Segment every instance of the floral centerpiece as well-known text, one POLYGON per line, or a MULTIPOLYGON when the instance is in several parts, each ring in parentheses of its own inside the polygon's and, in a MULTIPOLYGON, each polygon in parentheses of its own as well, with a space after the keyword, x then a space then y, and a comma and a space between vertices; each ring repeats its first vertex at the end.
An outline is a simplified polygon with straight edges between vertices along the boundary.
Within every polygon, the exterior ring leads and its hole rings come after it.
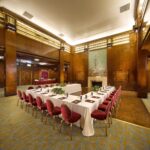
POLYGON ((52 91, 53 93, 58 94, 64 94, 65 93, 63 89, 61 88, 53 88, 52 91))

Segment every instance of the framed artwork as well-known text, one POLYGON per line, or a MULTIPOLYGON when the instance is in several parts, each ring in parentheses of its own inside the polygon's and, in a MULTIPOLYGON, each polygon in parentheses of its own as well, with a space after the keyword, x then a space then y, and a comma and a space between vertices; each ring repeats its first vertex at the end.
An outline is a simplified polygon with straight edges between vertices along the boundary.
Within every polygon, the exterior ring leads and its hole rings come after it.
POLYGON ((107 74, 107 50, 106 48, 104 49, 99 49, 91 51, 89 51, 88 57, 89 63, 89 67, 88 65, 89 69, 89 76, 106 76, 107 74))
POLYGON ((46 70, 41 70, 40 73, 40 79, 48 79, 49 77, 49 72, 46 70))

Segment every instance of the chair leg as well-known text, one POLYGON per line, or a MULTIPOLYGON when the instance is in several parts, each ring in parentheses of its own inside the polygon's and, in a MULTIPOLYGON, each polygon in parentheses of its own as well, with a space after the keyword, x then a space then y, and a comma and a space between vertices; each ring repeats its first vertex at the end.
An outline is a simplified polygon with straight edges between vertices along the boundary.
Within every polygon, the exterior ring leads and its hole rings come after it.
POLYGON ((27 104, 25 104, 25 111, 27 111, 27 104))
POLYGON ((55 117, 56 116, 52 117, 53 123, 53 129, 55 130, 56 123, 55 122, 55 117))
POLYGON ((18 98, 17 102, 17 106, 18 106, 20 99, 18 98))
POLYGON ((23 109, 24 105, 24 102, 22 100, 21 103, 20 107, 23 109))
POLYGON ((32 116, 34 116, 34 109, 35 109, 33 105, 32 107, 32 116))
POLYGON ((61 120, 60 128, 60 132, 61 134, 62 123, 63 125, 63 120, 61 120))
POLYGON ((110 120, 110 124, 112 124, 112 116, 110 114, 109 118, 110 120))
POLYGON ((48 116, 48 112, 46 115, 45 124, 47 124, 48 116))
POLYGON ((71 130, 70 128, 70 138, 72 141, 72 122, 70 125, 71 130))
POLYGON ((43 123, 43 117, 44 111, 42 109, 41 114, 41 120, 43 123))
POLYGON ((35 119, 36 117, 37 119, 37 113, 38 109, 36 109, 35 119))
POLYGON ((108 133, 107 132, 107 123, 105 119, 105 131, 106 137, 108 133))

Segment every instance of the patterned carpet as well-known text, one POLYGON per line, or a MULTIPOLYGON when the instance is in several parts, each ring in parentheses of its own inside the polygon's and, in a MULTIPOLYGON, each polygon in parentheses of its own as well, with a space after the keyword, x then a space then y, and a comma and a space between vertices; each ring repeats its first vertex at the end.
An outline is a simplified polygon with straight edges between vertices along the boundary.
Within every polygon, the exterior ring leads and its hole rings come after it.
MULTIPOLYGON (((40 120, 40 113, 36 119, 31 115, 31 111, 28 113, 23 109, 16 105, 17 101, 17 97, 15 96, 0 98, 0 150, 150 150, 150 129, 148 128, 142 127, 125 122, 113 118, 113 123, 108 131, 108 137, 104 136, 104 129, 99 127, 103 126, 98 121, 94 122, 95 135, 91 137, 84 137, 81 132, 81 130, 77 127, 73 126, 73 139, 71 142, 68 136, 69 126, 63 126, 62 133, 59 133, 57 129, 54 130, 51 124, 51 120, 49 118, 49 124, 45 125, 40 120)), ((59 119, 58 122, 59 125, 59 119)))

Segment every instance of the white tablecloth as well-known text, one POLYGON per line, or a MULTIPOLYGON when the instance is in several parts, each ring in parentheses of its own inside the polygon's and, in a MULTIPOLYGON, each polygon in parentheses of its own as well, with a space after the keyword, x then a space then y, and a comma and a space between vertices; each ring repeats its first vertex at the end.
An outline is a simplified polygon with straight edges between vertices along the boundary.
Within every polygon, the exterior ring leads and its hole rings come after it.
MULTIPOLYGON (((81 127, 83 128, 82 132, 84 136, 93 136, 94 134, 93 119, 91 118, 91 114, 94 110, 98 108, 98 105, 104 101, 110 94, 111 92, 115 90, 115 88, 113 87, 109 87, 108 86, 107 91, 99 92, 104 95, 101 95, 96 92, 93 92, 93 96, 96 96, 100 98, 92 98, 92 96, 91 92, 86 94, 87 95, 87 98, 85 98, 86 96, 84 95, 83 94, 82 99, 80 103, 76 104, 72 103, 72 101, 76 100, 80 100, 80 98, 81 97, 77 96, 70 95, 63 100, 58 99, 61 97, 63 97, 66 95, 58 95, 51 97, 48 96, 51 94, 53 93, 44 94, 41 94, 41 92, 35 92, 32 90, 28 90, 27 89, 26 94, 30 94, 29 93, 35 98, 38 96, 40 96, 42 98, 43 102, 47 102, 45 101, 49 99, 55 104, 53 105, 61 107, 60 106, 65 103, 71 110, 76 112, 80 114, 81 114, 81 127), (95 101, 94 103, 90 103, 85 101, 86 99, 90 100, 94 100, 95 101)), ((78 126, 80 125, 79 121, 75 124, 78 126)))
MULTIPOLYGON (((45 85, 41 85, 42 89, 43 92, 49 89, 50 92, 53 88, 59 87, 57 88, 61 88, 66 92, 64 93, 72 94, 77 92, 81 92, 81 84, 73 83, 75 84, 68 84, 65 86, 61 86, 63 87, 59 86, 47 87, 45 89, 45 85)), ((53 84, 48 84, 49 86, 53 84)))

